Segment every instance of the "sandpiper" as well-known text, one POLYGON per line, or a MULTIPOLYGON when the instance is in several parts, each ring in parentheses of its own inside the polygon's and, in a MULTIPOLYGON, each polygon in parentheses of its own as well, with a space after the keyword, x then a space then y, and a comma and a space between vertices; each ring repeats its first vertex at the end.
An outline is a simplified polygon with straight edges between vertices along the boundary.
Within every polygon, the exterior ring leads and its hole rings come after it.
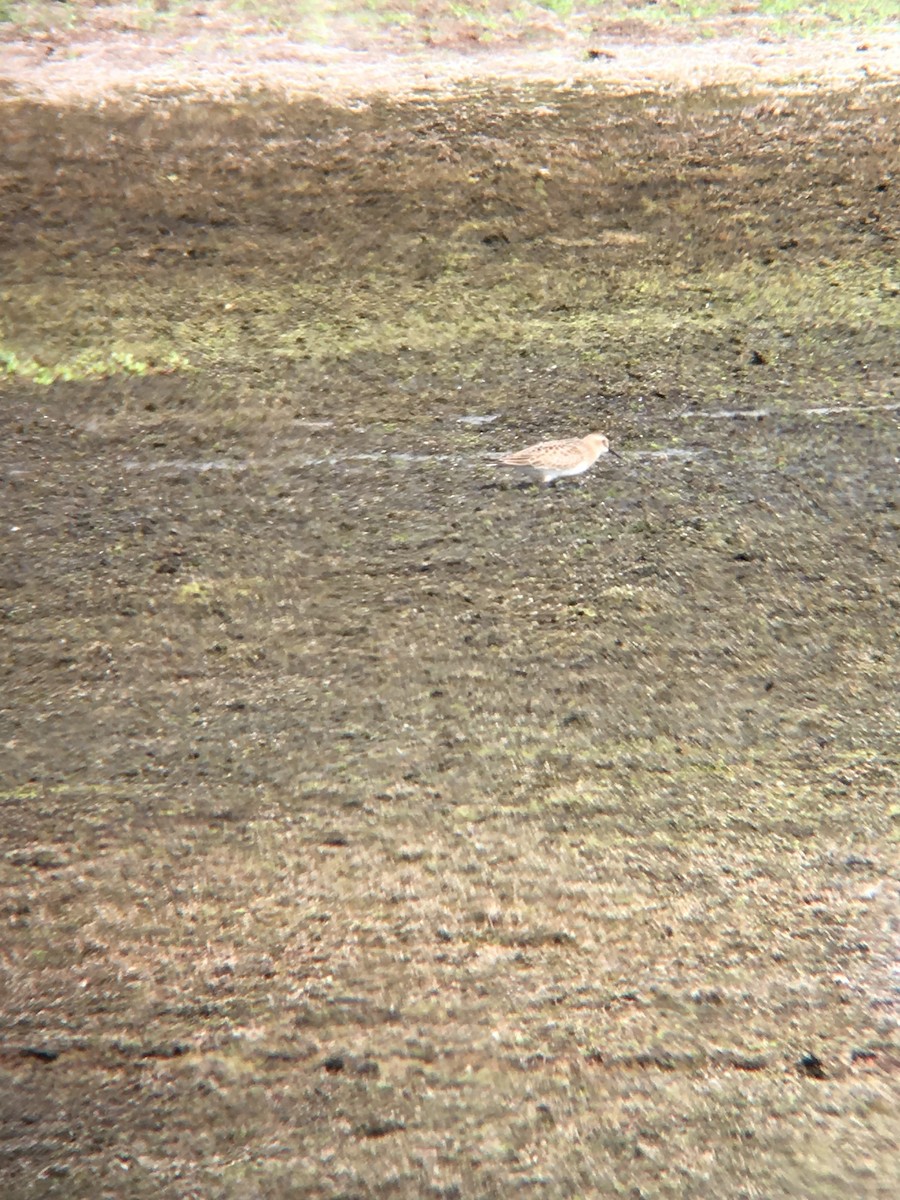
POLYGON ((550 483, 561 477, 581 474, 592 466, 600 456, 610 452, 609 441, 604 434, 594 433, 581 438, 546 441, 532 445, 498 460, 498 465, 518 468, 544 483, 550 483))

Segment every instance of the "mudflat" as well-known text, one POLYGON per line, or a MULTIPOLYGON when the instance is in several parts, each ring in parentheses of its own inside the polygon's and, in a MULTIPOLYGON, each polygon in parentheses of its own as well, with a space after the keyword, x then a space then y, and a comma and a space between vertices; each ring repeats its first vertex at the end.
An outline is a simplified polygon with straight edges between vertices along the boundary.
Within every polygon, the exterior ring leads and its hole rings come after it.
POLYGON ((14 93, 2 104, 2 306, 2 899, 4 919, 0 1173, 5 1197, 886 1197, 897 1194, 898 521, 898 86, 886 78, 633 88, 596 78, 540 79, 527 73, 317 96, 255 89, 212 95, 195 86, 83 98, 14 93), (620 455, 554 487, 518 486, 491 461, 528 443, 600 429, 620 455))

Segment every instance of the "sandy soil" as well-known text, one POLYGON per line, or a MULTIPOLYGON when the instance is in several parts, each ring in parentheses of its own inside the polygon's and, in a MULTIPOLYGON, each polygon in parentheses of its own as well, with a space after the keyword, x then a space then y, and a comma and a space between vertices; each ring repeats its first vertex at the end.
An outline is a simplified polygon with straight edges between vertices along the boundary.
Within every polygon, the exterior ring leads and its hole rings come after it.
POLYGON ((457 24, 444 29, 438 45, 424 46, 421 39, 344 25, 330 43, 310 43, 239 20, 210 6, 205 16, 187 15, 149 33, 135 27, 135 14, 127 8, 96 9, 87 22, 73 29, 43 29, 24 35, 0 26, 0 84, 9 94, 41 97, 55 102, 96 101, 118 91, 143 93, 182 88, 223 95, 254 87, 273 88, 293 97, 313 93, 335 102, 385 92, 399 98, 426 89, 480 81, 572 83, 628 91, 656 88, 801 82, 843 86, 868 79, 895 79, 900 61, 900 27, 835 32, 826 37, 776 36, 759 18, 737 16, 707 27, 709 36, 695 42, 683 26, 653 27, 637 21, 597 22, 591 30, 567 30, 545 12, 527 30, 527 41, 502 36, 486 47, 457 24))

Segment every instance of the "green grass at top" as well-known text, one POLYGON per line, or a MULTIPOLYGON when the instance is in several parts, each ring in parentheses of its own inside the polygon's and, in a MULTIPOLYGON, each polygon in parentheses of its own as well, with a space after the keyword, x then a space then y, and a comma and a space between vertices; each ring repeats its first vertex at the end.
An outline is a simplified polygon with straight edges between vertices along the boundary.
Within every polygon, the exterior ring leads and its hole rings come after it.
POLYGON ((23 7, 14 3, 13 0, 0 0, 0 23, 8 23, 14 21, 17 15, 15 10, 23 7))
MULTIPOLYGON (((900 19, 900 3, 896 0, 756 0, 743 6, 746 11, 742 14, 736 14, 734 0, 652 0, 648 3, 636 3, 610 4, 600 0, 586 0, 580 7, 592 10, 605 10, 605 15, 628 12, 633 17, 650 20, 657 24, 669 21, 679 22, 740 15, 758 15, 764 18, 775 18, 801 27, 812 22, 826 22, 851 26, 883 24, 900 19)), ((545 0, 546 6, 554 6, 554 0, 545 0)))
MULTIPOLYGON (((231 13, 237 21, 249 18, 263 27, 292 31, 304 36, 327 41, 331 30, 352 27, 390 31, 402 28, 415 40, 443 27, 450 30, 461 21, 512 36, 533 26, 541 10, 554 14, 562 23, 579 29, 604 20, 617 21, 628 17, 660 26, 733 19, 755 15, 785 32, 840 26, 872 26, 900 21, 899 0, 756 0, 737 7, 734 0, 531 0, 385 0, 221 0, 215 6, 219 15, 231 13)), ((66 5, 49 0, 0 0, 0 22, 28 29, 89 25, 99 7, 87 0, 71 0, 66 5)), ((128 0, 117 7, 123 24, 147 30, 190 17, 193 7, 187 0, 128 0)))
POLYGON ((838 24, 855 25, 877 25, 900 20, 900 3, 896 0, 805 0, 758 0, 759 12, 768 17, 796 18, 802 21, 805 17, 818 16, 838 24))
POLYGON ((578 5, 576 0, 536 0, 536 6, 553 12, 562 17, 568 17, 577 7, 586 7, 593 8, 598 6, 596 4, 578 5))

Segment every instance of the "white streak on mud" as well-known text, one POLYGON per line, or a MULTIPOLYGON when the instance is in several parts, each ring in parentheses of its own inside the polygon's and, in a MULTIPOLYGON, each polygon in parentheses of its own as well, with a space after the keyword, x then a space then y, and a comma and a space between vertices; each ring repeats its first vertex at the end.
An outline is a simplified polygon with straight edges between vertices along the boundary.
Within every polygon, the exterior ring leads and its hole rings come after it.
POLYGON ((676 414, 675 419, 693 420, 700 419, 760 420, 771 417, 812 417, 837 415, 861 412, 894 412, 900 410, 900 403, 867 405, 823 406, 804 409, 781 410, 777 409, 735 410, 691 410, 676 414))

